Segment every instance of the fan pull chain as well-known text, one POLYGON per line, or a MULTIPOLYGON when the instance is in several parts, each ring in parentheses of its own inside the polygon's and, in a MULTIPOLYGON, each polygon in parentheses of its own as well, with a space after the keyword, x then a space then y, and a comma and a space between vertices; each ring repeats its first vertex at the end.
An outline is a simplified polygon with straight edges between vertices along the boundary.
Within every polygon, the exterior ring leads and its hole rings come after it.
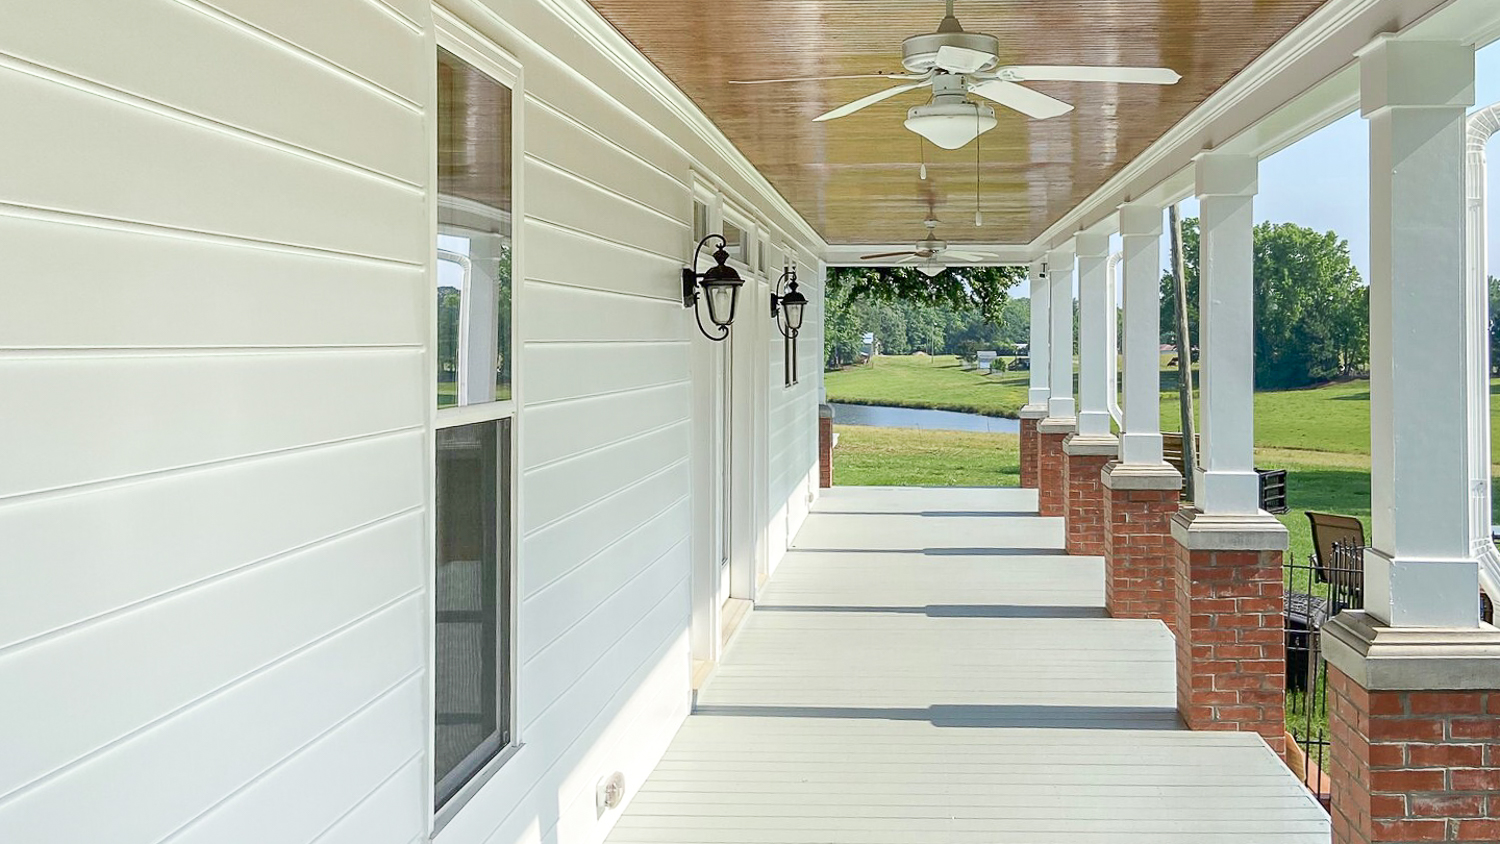
POLYGON ((925 139, 919 136, 919 145, 921 165, 920 164, 919 175, 921 180, 927 180, 928 174, 925 158, 925 139))
MULTIPOLYGON (((975 227, 983 227, 983 219, 980 205, 981 201, 980 178, 980 168, 981 160, 980 158, 982 138, 982 132, 975 137, 976 149, 976 198, 975 227)), ((975 110, 976 118, 976 129, 978 129, 980 124, 979 117, 979 111, 977 106, 975 110)))

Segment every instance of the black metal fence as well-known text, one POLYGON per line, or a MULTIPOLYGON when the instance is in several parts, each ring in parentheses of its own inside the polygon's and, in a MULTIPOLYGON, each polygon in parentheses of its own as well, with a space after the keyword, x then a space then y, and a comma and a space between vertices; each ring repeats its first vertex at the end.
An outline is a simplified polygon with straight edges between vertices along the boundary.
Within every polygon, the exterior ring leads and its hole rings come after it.
POLYGON ((1312 557, 1305 561, 1290 560, 1286 566, 1285 620, 1284 625, 1287 679, 1286 724, 1295 744, 1288 747, 1288 760, 1291 766, 1326 807, 1329 799, 1329 785, 1326 770, 1329 753, 1326 664, 1322 661, 1321 640, 1324 622, 1345 609, 1364 608, 1363 547, 1350 543, 1336 543, 1327 559, 1312 557))

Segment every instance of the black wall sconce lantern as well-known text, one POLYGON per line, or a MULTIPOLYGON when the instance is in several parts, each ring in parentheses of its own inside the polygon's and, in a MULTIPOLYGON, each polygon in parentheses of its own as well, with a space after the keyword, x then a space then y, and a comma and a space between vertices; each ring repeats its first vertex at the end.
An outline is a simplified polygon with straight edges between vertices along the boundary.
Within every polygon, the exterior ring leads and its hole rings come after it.
POLYGON ((795 338, 802 326, 808 299, 798 291, 797 272, 795 263, 787 266, 777 283, 776 291, 771 294, 771 315, 783 337, 790 339, 795 338))
POLYGON ((706 338, 717 342, 727 339, 735 314, 738 297, 743 281, 735 270, 725 264, 730 256, 726 250, 727 242, 721 234, 711 234, 704 238, 695 249, 692 265, 682 270, 684 307, 694 309, 700 330, 706 338), (698 256, 706 245, 716 240, 718 245, 712 256, 717 264, 702 274, 696 272, 698 256), (704 325, 701 311, 697 307, 700 296, 700 288, 706 299, 709 319, 719 330, 719 334, 711 334, 704 325))

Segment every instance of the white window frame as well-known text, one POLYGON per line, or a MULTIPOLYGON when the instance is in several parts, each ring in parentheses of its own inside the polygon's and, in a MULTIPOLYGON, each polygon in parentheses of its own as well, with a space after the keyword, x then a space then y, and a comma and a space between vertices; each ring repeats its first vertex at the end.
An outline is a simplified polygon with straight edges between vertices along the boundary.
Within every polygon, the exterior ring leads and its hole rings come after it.
MULTIPOLYGON (((525 255, 524 242, 524 69, 520 61, 436 3, 432 6, 437 45, 510 89, 512 98, 511 285, 511 332, 507 352, 512 362, 511 399, 438 409, 436 361, 437 326, 435 297, 430 297, 428 391, 430 419, 427 447, 428 460, 427 613, 424 623, 427 661, 425 799, 431 822, 430 835, 437 835, 524 745, 523 726, 520 721, 520 656, 519 595, 524 594, 519 523, 519 481, 524 463, 522 425, 523 372, 516 353, 521 347, 525 255), (434 808, 437 784, 431 769, 436 750, 436 484, 436 434, 437 430, 510 418, 510 461, 508 505, 508 593, 499 597, 507 605, 507 699, 504 703, 511 740, 439 808, 434 808)), ((436 279, 438 216, 437 184, 433 183, 429 199, 430 242, 434 245, 429 274, 436 279)), ((437 110, 435 101, 427 113, 427 132, 431 172, 436 173, 437 110)), ((427 58, 436 73, 436 50, 427 58)))

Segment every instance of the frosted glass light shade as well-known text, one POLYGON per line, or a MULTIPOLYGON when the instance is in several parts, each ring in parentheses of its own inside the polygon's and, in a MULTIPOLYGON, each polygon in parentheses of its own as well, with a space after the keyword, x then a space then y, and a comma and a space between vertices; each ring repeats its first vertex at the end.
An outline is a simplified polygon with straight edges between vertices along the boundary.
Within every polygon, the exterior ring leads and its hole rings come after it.
POLYGON ((947 267, 937 264, 922 264, 917 267, 919 271, 929 277, 935 277, 941 274, 947 267))
POLYGON ((997 125, 994 108, 967 102, 953 103, 935 103, 914 107, 909 110, 905 125, 909 130, 920 135, 941 148, 952 150, 961 148, 997 125))

